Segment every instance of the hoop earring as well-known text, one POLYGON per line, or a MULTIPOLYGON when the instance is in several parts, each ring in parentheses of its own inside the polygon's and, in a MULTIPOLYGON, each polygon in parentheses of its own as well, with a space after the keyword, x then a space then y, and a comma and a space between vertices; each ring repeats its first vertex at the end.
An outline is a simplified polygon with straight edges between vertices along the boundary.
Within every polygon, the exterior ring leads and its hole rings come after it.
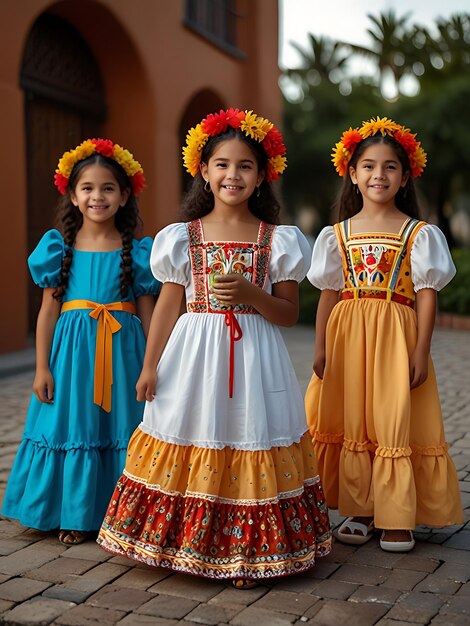
POLYGON ((207 193, 211 193, 212 190, 211 189, 210 184, 208 180, 206 180, 204 187, 204 191, 207 193))
POLYGON ((257 188, 256 197, 259 198, 261 194, 260 189, 260 188, 258 185, 257 188))

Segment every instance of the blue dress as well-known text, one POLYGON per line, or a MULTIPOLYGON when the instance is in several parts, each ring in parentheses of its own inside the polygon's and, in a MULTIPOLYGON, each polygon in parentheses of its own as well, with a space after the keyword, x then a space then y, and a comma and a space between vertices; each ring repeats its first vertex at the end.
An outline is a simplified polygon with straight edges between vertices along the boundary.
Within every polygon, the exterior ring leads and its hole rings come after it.
MULTIPOLYGON (((107 412, 94 403, 94 374, 95 346, 98 323, 90 314, 90 309, 78 309, 61 313, 56 324, 51 348, 50 367, 55 382, 54 401, 51 405, 42 403, 33 395, 31 401, 22 440, 13 465, 3 502, 2 515, 20 520, 23 525, 42 530, 58 529, 94 530, 100 527, 112 492, 125 464, 128 440, 142 418, 144 404, 136 401, 135 385, 140 373, 145 347, 145 339, 139 318, 126 311, 111 311, 112 316, 123 326, 112 337, 112 365, 113 377, 111 411, 107 412)), ((83 299, 103 304, 122 301, 120 293, 120 250, 108 252, 93 252, 74 250, 64 302, 83 299)), ((61 262, 66 248, 62 236, 57 230, 49 230, 27 260, 34 282, 42 288, 55 287, 59 284, 61 262)), ((148 237, 133 242, 132 255, 133 283, 125 300, 135 301, 140 295, 158 294, 161 285, 152 275, 149 262, 152 240, 148 237)))

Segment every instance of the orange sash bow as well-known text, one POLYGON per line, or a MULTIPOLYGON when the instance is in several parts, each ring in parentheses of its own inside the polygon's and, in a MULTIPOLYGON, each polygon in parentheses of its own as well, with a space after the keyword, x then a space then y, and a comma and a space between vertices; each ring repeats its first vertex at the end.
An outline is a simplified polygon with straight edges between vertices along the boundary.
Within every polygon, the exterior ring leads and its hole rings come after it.
POLYGON ((115 302, 107 304, 100 304, 91 301, 78 299, 63 303, 61 313, 68 311, 80 309, 93 309, 88 315, 98 321, 96 341, 94 375, 94 403, 100 406, 107 412, 111 412, 111 389, 113 381, 112 370, 112 335, 120 330, 121 324, 111 315, 110 311, 122 310, 135 315, 137 310, 134 302, 115 302))

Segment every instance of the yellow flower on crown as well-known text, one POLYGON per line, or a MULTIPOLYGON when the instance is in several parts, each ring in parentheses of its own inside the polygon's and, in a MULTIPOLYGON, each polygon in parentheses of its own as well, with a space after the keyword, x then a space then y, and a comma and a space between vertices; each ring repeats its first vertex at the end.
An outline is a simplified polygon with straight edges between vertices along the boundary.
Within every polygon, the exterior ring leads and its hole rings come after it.
POLYGON ((370 136, 373 136, 380 132, 383 137, 386 134, 393 136, 393 133, 402 129, 403 127, 392 120, 385 117, 383 118, 377 117, 376 119, 372 118, 368 121, 363 123, 362 127, 358 129, 363 138, 365 139, 370 136))
POLYGON ((397 141, 404 149, 409 159, 411 176, 415 178, 421 175, 426 164, 426 154, 421 146, 409 129, 401 125, 386 117, 381 118, 379 116, 363 122, 360 128, 350 129, 344 132, 339 142, 336 143, 331 155, 333 164, 340 176, 344 176, 347 172, 349 163, 358 145, 364 140, 379 133, 383 136, 388 135, 397 141))
POLYGON ((287 166, 285 154, 286 150, 281 134, 275 126, 268 120, 259 116, 252 111, 242 111, 238 109, 230 108, 207 116, 198 124, 189 130, 186 136, 186 144, 182 150, 184 167, 194 178, 199 171, 203 150, 209 139, 224 133, 230 128, 242 133, 260 143, 264 150, 267 158, 266 181, 271 182, 279 177, 287 166))
POLYGON ((132 154, 128 150, 123 148, 119 145, 115 144, 112 157, 115 160, 119 163, 130 177, 140 171, 143 171, 141 166, 139 162, 135 160, 132 154))
POLYGON ((269 131, 273 126, 273 124, 267 120, 254 114, 252 110, 246 113, 246 114, 240 125, 240 129, 245 132, 245 134, 260 142, 262 142, 269 131))
POLYGON ((183 156, 184 164, 188 172, 194 177, 198 172, 201 159, 202 150, 209 137, 209 135, 203 132, 201 124, 199 124, 195 127, 190 129, 187 134, 186 139, 187 146, 183 150, 183 156))
POLYGON ((65 152, 59 161, 58 166, 58 170, 67 178, 69 178, 72 170, 76 163, 92 155, 95 151, 95 147, 91 140, 85 140, 73 150, 65 152))

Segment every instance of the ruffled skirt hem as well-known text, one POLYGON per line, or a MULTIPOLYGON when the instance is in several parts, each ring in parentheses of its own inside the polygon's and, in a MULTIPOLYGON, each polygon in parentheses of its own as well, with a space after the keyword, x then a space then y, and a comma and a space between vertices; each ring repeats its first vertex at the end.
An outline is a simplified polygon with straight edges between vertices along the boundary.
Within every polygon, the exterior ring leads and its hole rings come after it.
POLYGON ((18 520, 22 525, 44 531, 54 530, 59 528, 86 531, 95 531, 100 528, 109 500, 126 459, 126 449, 117 442, 109 444, 104 448, 88 445, 48 447, 45 443, 24 439, 18 450, 6 489, 2 510, 3 516, 18 520))
POLYGON ((98 537, 98 543, 108 551, 151 565, 212 578, 262 578, 294 574, 312 567, 317 556, 323 556, 330 551, 331 537, 327 507, 318 475, 311 441, 307 432, 298 443, 269 450, 245 451, 226 448, 222 450, 182 446, 160 441, 137 428, 129 444, 126 468, 116 487, 98 537))
POLYGON ((117 487, 98 537, 98 544, 108 551, 146 564, 210 578, 225 579, 245 577, 253 579, 275 577, 299 573, 314 566, 316 557, 327 555, 332 547, 327 510, 318 478, 305 487, 301 495, 267 503, 229 503, 203 497, 163 493, 136 482, 124 475, 117 487))
POLYGON ((320 475, 323 479, 323 484, 329 508, 338 509, 341 515, 350 516, 374 515, 376 528, 385 529, 413 529, 419 524, 431 527, 441 527, 463 523, 463 514, 455 467, 448 453, 448 444, 424 447, 412 444, 407 447, 392 448, 380 446, 373 442, 355 442, 343 439, 340 435, 328 433, 314 433, 313 440, 320 475), (408 501, 403 510, 402 505, 404 501, 408 501))

